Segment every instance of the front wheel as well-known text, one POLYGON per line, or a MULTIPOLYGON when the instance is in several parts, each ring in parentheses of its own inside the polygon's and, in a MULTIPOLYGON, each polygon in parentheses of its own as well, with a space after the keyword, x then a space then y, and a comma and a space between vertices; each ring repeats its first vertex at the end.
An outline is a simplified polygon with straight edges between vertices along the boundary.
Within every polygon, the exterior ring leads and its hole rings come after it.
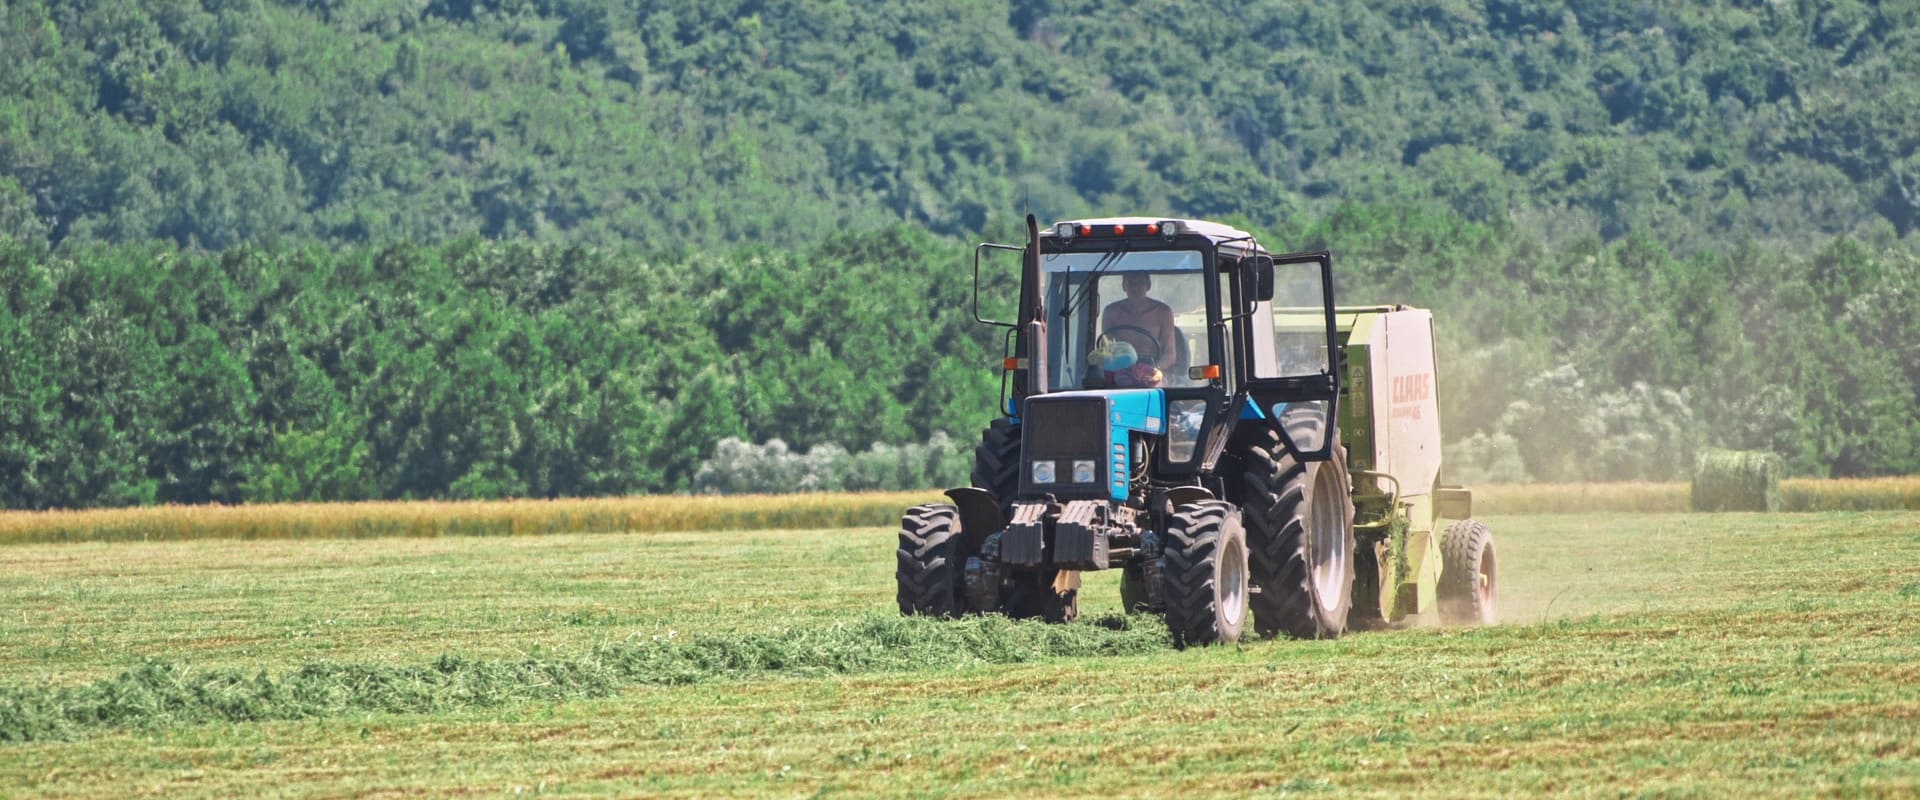
POLYGON ((1171 518, 1162 549, 1166 618, 1175 646, 1187 647, 1239 641, 1248 610, 1248 559, 1244 529, 1238 508, 1218 500, 1181 505, 1171 518))
POLYGON ((1442 568, 1438 590, 1438 607, 1443 623, 1456 625, 1481 625, 1495 623, 1497 616, 1497 558, 1492 533, 1484 523, 1469 519, 1455 522, 1444 531, 1441 542, 1442 568))
POLYGON ((908 616, 958 617, 963 606, 963 561, 958 550, 960 532, 956 507, 945 504, 926 504, 910 508, 903 517, 897 553, 897 600, 901 613, 908 616))

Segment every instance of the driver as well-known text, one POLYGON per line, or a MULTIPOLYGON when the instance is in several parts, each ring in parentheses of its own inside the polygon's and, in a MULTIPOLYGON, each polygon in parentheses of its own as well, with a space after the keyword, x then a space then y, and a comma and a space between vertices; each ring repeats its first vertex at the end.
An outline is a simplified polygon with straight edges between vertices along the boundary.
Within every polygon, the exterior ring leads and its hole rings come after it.
POLYGON ((1101 334, 1131 344, 1142 360, 1162 366, 1171 363, 1174 353, 1176 330, 1171 307, 1146 295, 1152 286, 1150 276, 1142 271, 1123 274, 1122 285, 1126 298, 1108 305, 1102 313, 1101 334))

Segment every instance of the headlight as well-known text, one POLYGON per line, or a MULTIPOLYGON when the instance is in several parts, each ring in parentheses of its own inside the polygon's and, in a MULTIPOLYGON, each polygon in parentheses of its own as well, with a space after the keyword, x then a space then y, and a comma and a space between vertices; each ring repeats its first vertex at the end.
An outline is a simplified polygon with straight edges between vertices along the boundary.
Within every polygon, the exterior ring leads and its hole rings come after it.
POLYGON ((1056 482, 1056 470, 1055 463, 1050 460, 1032 462, 1031 468, 1031 481, 1036 484, 1049 484, 1056 482))
POLYGON ((1072 466, 1072 481, 1077 484, 1093 483, 1096 479, 1095 461, 1089 460, 1075 460, 1072 466))

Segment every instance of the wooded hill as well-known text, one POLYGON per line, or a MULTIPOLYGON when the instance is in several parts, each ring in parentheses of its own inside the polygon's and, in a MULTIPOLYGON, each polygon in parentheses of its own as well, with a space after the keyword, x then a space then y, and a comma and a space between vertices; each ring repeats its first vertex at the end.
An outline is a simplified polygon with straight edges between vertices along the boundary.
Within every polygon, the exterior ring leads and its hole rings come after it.
POLYGON ((0 231, 31 239, 171 240, 217 250, 263 235, 338 242, 439 241, 464 233, 668 247, 736 241, 776 243, 899 221, 957 236, 1010 225, 1029 205, 1046 218, 1135 209, 1283 224, 1346 205, 1433 201, 1472 221, 1511 222, 1561 238, 1641 232, 1683 250, 1750 239, 1796 244, 1881 223, 1905 236, 1920 213, 1920 6, 1855 2, 1402 2, 1350 4, 917 0, 882 4, 748 0, 572 0, 8 2, 0 35, 0 231))
POLYGON ((1399 3, 1352 7, 1228 4, 646 2, 611 0, 0 3, 0 353, 0 504, 11 507, 292 498, 593 494, 686 488, 719 437, 780 438, 796 448, 970 437, 991 412, 1000 342, 965 320, 967 241, 1011 237, 1019 215, 1159 213, 1223 218, 1259 231, 1272 249, 1334 248, 1345 299, 1432 305, 1443 329, 1442 395, 1457 478, 1674 478, 1701 444, 1775 449, 1798 475, 1920 472, 1920 333, 1913 318, 1920 279, 1911 232, 1920 211, 1920 10, 1867 3, 1399 3))

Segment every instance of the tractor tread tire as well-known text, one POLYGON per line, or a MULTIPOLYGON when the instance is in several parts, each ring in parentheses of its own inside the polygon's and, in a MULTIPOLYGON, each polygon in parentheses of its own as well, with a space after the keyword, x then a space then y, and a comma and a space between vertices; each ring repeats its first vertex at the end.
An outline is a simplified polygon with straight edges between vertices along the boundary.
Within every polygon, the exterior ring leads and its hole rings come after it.
POLYGON ((1170 520, 1163 544, 1165 616, 1174 644, 1180 648, 1238 641, 1244 625, 1247 609, 1222 607, 1236 596, 1243 605, 1248 594, 1246 585, 1246 542, 1238 511, 1232 504, 1218 500, 1181 505, 1170 520), (1237 588, 1218 586, 1220 579, 1233 573, 1232 566, 1223 561, 1240 558, 1237 573, 1243 585, 1237 588))
POLYGON ((1497 560, 1492 531, 1482 521, 1467 519, 1454 522, 1443 532, 1441 540, 1442 569, 1437 592, 1437 604, 1442 622, 1451 625, 1478 625, 1494 623, 1497 612, 1497 560), (1482 566, 1488 567, 1486 592, 1482 592, 1482 566))
POLYGON ((1005 417, 993 420, 982 433, 980 443, 975 447, 974 464, 970 478, 972 486, 986 490, 994 495, 1001 508, 1004 519, 1018 490, 1021 429, 1005 417))
POLYGON ((1357 547, 1353 543, 1351 489, 1343 449, 1336 437, 1330 460, 1314 463, 1302 462, 1287 451, 1277 432, 1264 428, 1256 433, 1241 453, 1245 469, 1242 495, 1245 503, 1252 577, 1259 589, 1251 601, 1257 633, 1267 637, 1288 636, 1301 639, 1336 638, 1346 631, 1357 547), (1307 527, 1316 480, 1335 480, 1339 507, 1338 516, 1348 533, 1348 570, 1338 582, 1337 598, 1319 598, 1312 577, 1311 537, 1307 527))
POLYGON ((958 617, 964 607, 964 558, 957 552, 960 532, 956 508, 946 504, 925 504, 908 509, 902 520, 897 553, 897 601, 902 615, 911 616, 958 617))

